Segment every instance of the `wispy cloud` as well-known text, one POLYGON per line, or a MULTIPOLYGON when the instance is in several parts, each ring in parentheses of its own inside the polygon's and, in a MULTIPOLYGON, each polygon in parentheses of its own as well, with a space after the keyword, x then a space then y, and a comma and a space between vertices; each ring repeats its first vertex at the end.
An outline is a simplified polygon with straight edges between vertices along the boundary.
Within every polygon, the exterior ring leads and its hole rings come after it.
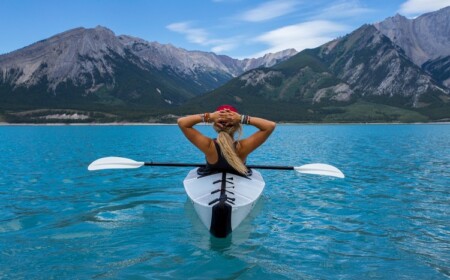
POLYGON ((240 39, 237 37, 228 38, 220 39, 212 39, 206 29, 194 27, 191 22, 176 22, 178 23, 173 23, 166 26, 169 30, 179 33, 184 35, 189 42, 204 46, 210 47, 212 52, 220 53, 232 50, 236 48, 240 39))
POLYGON ((269 45, 269 48, 259 53, 254 55, 254 57, 260 57, 267 53, 272 53, 291 48, 294 48, 298 51, 308 48, 316 47, 336 38, 340 32, 348 29, 347 26, 329 21, 321 20, 311 21, 288 26, 273 30, 257 37, 255 41, 269 45))
POLYGON ((399 12, 404 15, 416 15, 420 14, 437 10, 445 7, 450 6, 450 0, 408 0, 401 5, 399 12))
POLYGON ((237 47, 237 43, 233 42, 227 42, 229 43, 217 44, 211 48, 211 51, 215 53, 221 53, 235 49, 237 47))
POLYGON ((247 11, 239 15, 238 19, 249 22, 260 22, 265 21, 285 15, 294 11, 297 4, 296 1, 288 0, 276 0, 264 3, 253 9, 247 11))
POLYGON ((178 23, 173 23, 166 26, 169 30, 185 35, 187 40, 192 43, 200 44, 203 45, 207 45, 208 43, 208 34, 206 30, 199 28, 194 28, 190 22, 176 22, 178 23))
MULTIPOLYGON (((272 53, 292 48, 300 51, 306 48, 313 48, 332 40, 351 28, 345 25, 329 20, 345 17, 356 16, 372 11, 361 6, 358 0, 342 0, 318 12, 308 21, 286 26, 263 33, 259 35, 244 34, 234 35, 224 38, 214 38, 214 34, 209 33, 207 28, 200 28, 190 21, 173 23, 167 26, 168 30, 183 34, 190 43, 194 43, 210 49, 210 51, 217 53, 224 53, 238 49, 241 46, 259 46, 264 45, 268 48, 249 57, 260 57, 267 53, 272 53)), ((250 22, 261 22, 295 12, 297 7, 298 1, 285 0, 266 2, 253 9, 247 11, 240 15, 239 20, 250 22)))
POLYGON ((314 18, 329 19, 352 17, 360 16, 367 13, 375 11, 371 9, 363 7, 360 2, 356 0, 347 0, 345 1, 341 1, 334 4, 330 6, 325 8, 317 14, 314 18))

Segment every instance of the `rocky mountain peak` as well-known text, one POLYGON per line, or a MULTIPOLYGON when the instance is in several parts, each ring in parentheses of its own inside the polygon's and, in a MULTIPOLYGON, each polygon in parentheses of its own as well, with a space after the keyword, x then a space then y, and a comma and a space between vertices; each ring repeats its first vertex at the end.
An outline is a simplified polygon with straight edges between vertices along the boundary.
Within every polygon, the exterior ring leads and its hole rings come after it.
MULTIPOLYGON (((142 39, 126 35, 116 36, 112 30, 102 26, 97 26, 93 28, 86 28, 80 27, 57 34, 49 38, 5 55, 0 55, 0 83, 5 83, 13 88, 24 87, 28 88, 37 85, 43 81, 47 86, 47 91, 57 94, 56 90, 59 85, 66 83, 73 85, 88 94, 105 87, 111 89, 117 87, 117 72, 133 68, 134 74, 144 76, 153 71, 159 71, 177 81, 172 83, 182 82, 192 83, 189 87, 190 94, 194 96, 215 88, 252 67, 271 66, 275 63, 288 58, 293 52, 287 51, 268 55, 262 58, 247 60, 240 60, 208 52, 190 51, 167 44, 161 44, 157 42, 149 42, 142 39)), ((172 89, 171 81, 165 84, 172 89)), ((156 92, 162 91, 159 87, 156 92)))
POLYGON ((396 22, 409 21, 407 20, 409 19, 404 16, 398 13, 396 14, 392 17, 391 17, 386 20, 390 20, 389 19, 396 22))
MULTIPOLYGON (((49 82, 49 88, 53 90, 61 83, 70 79, 75 84, 83 84, 86 79, 79 76, 93 76, 95 71, 103 75, 108 75, 112 76, 114 72, 106 60, 105 55, 113 53, 120 55, 124 54, 123 46, 112 31, 104 27, 98 26, 92 29, 77 28, 61 33, 44 40, 40 41, 22 49, 0 56, 0 71, 3 75, 3 80, 9 81, 17 86, 22 85, 29 87, 38 83, 45 77, 49 82), (11 69, 13 69, 13 74, 8 74, 11 69)), ((96 87, 95 83, 91 86, 96 87)))
POLYGON ((246 59, 242 62, 244 71, 245 71, 259 67, 263 66, 264 67, 271 67, 280 62, 285 60, 290 57, 298 53, 295 49, 291 48, 292 49, 288 49, 275 53, 269 53, 264 55, 263 57, 250 59, 246 59))
POLYGON ((402 48, 407 56, 417 65, 420 66, 426 61, 450 55, 450 20, 450 7, 446 7, 438 11, 422 15, 414 19, 410 19, 398 14, 374 25, 378 30, 391 39, 394 43, 402 48))
POLYGON ((425 103, 420 102, 421 98, 430 92, 437 94, 448 94, 448 90, 437 85, 428 74, 416 65, 412 64, 402 50, 384 35, 371 25, 365 25, 346 36, 331 43, 322 46, 320 50, 320 56, 329 66, 329 67, 336 76, 350 85, 353 90, 363 95, 395 97, 401 97, 408 101, 408 106, 415 107, 425 106, 425 103))

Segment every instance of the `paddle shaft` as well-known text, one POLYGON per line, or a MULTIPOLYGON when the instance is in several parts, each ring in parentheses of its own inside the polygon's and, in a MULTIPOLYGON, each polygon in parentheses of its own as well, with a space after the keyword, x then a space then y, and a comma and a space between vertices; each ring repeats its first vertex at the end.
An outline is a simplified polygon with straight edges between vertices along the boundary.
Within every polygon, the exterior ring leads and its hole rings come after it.
MULTIPOLYGON (((131 159, 120 157, 104 157, 94 161, 88 166, 88 170, 93 171, 93 170, 116 169, 129 169, 138 168, 144 166, 156 166, 179 167, 204 167, 206 163, 185 163, 151 162, 139 162, 131 159)), ((281 166, 259 165, 248 165, 247 168, 262 169, 285 170, 294 170, 300 173, 330 176, 341 178, 346 177, 340 170, 333 166, 326 164, 316 163, 314 164, 307 164, 295 167, 293 166, 281 166)))
MULTIPOLYGON (((144 165, 147 166, 157 166, 178 167, 200 167, 205 166, 205 164, 191 163, 174 163, 154 162, 145 162, 144 165)), ((277 166, 257 165, 249 165, 246 167, 250 168, 259 169, 264 169, 283 170, 294 170, 294 166, 277 166)))
POLYGON ((250 165, 246 166, 249 168, 260 169, 264 169, 281 170, 294 170, 294 167, 292 166, 276 166, 258 165, 250 165))
POLYGON ((159 166, 176 167, 198 167, 205 166, 205 164, 187 163, 173 163, 155 162, 145 162, 144 165, 147 166, 159 166))

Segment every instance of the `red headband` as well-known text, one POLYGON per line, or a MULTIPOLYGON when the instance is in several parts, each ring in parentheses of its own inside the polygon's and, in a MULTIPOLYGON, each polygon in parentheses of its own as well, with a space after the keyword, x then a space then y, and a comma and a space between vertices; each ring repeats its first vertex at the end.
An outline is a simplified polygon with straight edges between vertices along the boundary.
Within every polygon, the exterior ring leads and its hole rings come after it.
POLYGON ((225 110, 229 110, 233 112, 236 112, 237 114, 237 109, 234 107, 230 105, 223 105, 219 106, 216 110, 217 111, 225 110))

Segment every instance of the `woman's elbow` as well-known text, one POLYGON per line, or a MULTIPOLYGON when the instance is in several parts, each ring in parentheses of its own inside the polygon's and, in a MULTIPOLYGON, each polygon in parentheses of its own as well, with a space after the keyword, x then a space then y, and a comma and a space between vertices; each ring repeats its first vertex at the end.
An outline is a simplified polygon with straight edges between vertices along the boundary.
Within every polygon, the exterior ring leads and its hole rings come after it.
POLYGON ((268 129, 270 132, 274 131, 274 130, 276 127, 276 123, 272 121, 270 121, 268 129))
POLYGON ((177 119, 177 123, 179 127, 182 127, 183 126, 185 117, 181 117, 177 119))

